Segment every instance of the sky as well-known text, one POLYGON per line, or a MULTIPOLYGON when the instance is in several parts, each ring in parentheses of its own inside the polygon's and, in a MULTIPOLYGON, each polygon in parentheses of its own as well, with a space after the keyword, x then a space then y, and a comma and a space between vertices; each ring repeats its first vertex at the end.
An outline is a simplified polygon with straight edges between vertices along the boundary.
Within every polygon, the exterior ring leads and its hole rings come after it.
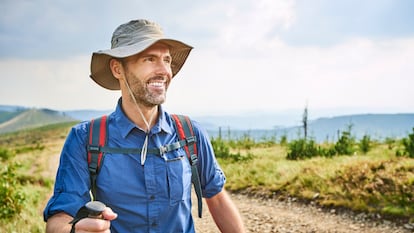
POLYGON ((0 104, 60 110, 74 110, 85 109, 106 110, 115 108, 120 92, 103 89, 89 78, 91 53, 98 50, 109 49, 112 34, 116 27, 133 19, 143 18, 159 23, 167 37, 180 40, 194 47, 185 65, 170 85, 164 106, 168 111, 197 115, 221 115, 300 111, 307 107, 310 113, 338 115, 360 113, 414 113, 414 107, 414 1, 410 0, 220 0, 201 1, 187 0, 168 1, 118 0, 114 1, 52 0, 0 0, 0 67, 1 73, 0 104))

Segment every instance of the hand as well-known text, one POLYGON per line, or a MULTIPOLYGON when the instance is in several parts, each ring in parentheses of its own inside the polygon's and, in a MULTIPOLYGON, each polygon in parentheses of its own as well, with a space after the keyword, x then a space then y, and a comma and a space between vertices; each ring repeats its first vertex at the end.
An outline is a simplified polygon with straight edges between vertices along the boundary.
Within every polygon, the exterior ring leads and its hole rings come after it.
POLYGON ((110 221, 111 221, 117 218, 117 214, 112 211, 113 210, 108 207, 106 207, 104 211, 102 213, 103 219, 88 218, 84 218, 75 224, 75 232, 78 233, 90 232, 103 233, 110 233, 110 221))

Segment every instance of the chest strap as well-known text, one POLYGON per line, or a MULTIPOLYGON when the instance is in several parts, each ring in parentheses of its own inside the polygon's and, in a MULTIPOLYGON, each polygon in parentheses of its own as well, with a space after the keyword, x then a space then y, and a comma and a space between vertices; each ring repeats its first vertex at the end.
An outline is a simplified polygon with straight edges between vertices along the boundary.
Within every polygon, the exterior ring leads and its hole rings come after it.
MULTIPOLYGON (((140 154, 142 150, 141 148, 121 148, 105 146, 93 145, 87 145, 87 150, 92 153, 103 153, 124 154, 140 154)), ((164 154, 183 147, 187 145, 191 145, 196 142, 196 138, 197 137, 193 136, 192 137, 184 139, 181 140, 158 148, 150 148, 147 150, 149 154, 162 155, 164 154)))

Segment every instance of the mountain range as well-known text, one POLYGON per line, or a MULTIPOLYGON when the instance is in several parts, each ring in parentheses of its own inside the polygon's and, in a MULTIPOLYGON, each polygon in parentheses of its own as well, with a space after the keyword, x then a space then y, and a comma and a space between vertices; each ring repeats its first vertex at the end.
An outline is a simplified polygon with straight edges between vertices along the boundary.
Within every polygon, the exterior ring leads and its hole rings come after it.
MULTIPOLYGON (((399 138, 405 137, 412 132, 414 127, 414 113, 397 113, 395 114, 358 114, 329 117, 322 117, 308 121, 308 135, 318 141, 335 141, 340 136, 340 132, 351 129, 351 134, 357 138, 361 138, 365 135, 369 135, 372 139, 399 138)), ((232 138, 239 138, 247 135, 256 139, 267 138, 271 137, 276 138, 283 135, 287 136, 289 140, 303 136, 303 128, 300 122, 296 125, 283 125, 283 120, 279 114, 260 113, 256 114, 227 116, 205 116, 193 117, 193 119, 199 122, 204 126, 211 136, 216 137, 219 135, 232 138)), ((3 133, 42 126, 49 124, 65 122, 88 120, 112 112, 103 110, 87 110, 59 111, 48 109, 29 108, 20 106, 16 106, 0 105, 0 134, 3 133)), ((290 116, 299 120, 302 116, 290 116)))

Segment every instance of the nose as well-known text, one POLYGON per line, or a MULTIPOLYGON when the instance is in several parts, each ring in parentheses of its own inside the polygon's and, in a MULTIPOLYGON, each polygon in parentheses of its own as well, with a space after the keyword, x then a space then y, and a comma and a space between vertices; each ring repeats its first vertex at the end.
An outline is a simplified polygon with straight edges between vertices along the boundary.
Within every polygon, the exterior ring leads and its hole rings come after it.
POLYGON ((163 61, 159 61, 157 64, 157 66, 156 71, 157 75, 161 75, 166 76, 169 78, 173 77, 172 76, 172 72, 171 63, 163 61))

